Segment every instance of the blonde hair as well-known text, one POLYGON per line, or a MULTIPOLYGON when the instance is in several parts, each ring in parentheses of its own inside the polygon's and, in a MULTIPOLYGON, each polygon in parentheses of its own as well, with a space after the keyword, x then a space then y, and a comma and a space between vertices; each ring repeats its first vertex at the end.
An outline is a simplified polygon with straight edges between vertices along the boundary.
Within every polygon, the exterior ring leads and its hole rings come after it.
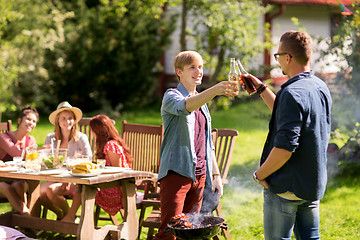
POLYGON ((183 68, 185 65, 189 65, 193 62, 195 58, 201 58, 202 60, 202 57, 198 52, 194 51, 183 51, 179 53, 178 54, 175 58, 174 63, 175 73, 179 81, 180 79, 180 78, 176 72, 176 69, 180 69, 183 70, 183 68))

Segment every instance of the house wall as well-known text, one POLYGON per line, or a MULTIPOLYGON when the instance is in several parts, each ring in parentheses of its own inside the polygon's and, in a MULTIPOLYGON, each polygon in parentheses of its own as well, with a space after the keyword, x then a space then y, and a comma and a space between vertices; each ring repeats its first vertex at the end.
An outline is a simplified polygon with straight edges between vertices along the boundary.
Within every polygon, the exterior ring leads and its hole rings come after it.
MULTIPOLYGON (((325 42, 330 40, 331 34, 331 23, 330 19, 331 15, 335 9, 327 6, 303 6, 287 5, 284 13, 273 20, 273 32, 272 39, 275 44, 278 44, 272 50, 272 54, 277 52, 279 39, 284 32, 291 30, 297 30, 298 28, 291 20, 292 17, 296 17, 304 28, 309 32, 313 39, 313 55, 310 63, 311 63, 312 68, 315 72, 328 73, 338 72, 338 68, 335 64, 331 64, 333 57, 325 59, 320 59, 320 55, 319 50, 328 48, 325 42), (317 44, 316 38, 322 38, 324 40, 317 44), (326 64, 330 62, 330 66, 326 64)), ((274 77, 282 76, 280 68, 279 67, 271 71, 271 76, 274 77)), ((271 64, 274 65, 279 65, 272 56, 271 58, 271 64)))
MULTIPOLYGON (((324 42, 329 40, 331 35, 331 22, 330 20, 331 14, 339 10, 336 8, 332 8, 328 6, 311 6, 287 5, 283 14, 273 19, 272 24, 272 40, 275 46, 271 51, 271 65, 275 67, 271 72, 271 77, 273 78, 284 77, 278 64, 272 56, 273 54, 277 52, 280 36, 285 32, 291 30, 297 30, 298 28, 291 20, 292 17, 296 17, 304 28, 305 27, 313 38, 323 38, 324 40, 319 44, 315 43, 318 41, 313 41, 313 54, 311 62, 312 69, 316 72, 327 73, 333 73, 338 71, 338 67, 334 64, 331 64, 333 57, 322 59, 319 63, 318 61, 320 57, 319 52, 320 49, 326 49, 328 45, 324 42)), ((174 87, 177 83, 174 79, 174 73, 173 60, 174 58, 180 50, 180 45, 179 41, 180 37, 180 25, 181 7, 178 6, 167 9, 173 13, 178 13, 179 15, 175 32, 171 36, 172 41, 165 53, 164 57, 165 89, 169 87, 174 87)), ((248 66, 250 68, 255 69, 264 64, 264 55, 262 54, 255 58, 248 66)), ((264 18, 262 17, 259 21, 259 34, 262 39, 263 35, 262 27, 264 23, 264 18)), ((187 43, 187 49, 192 50, 196 50, 194 42, 189 39, 187 43)), ((190 13, 189 12, 188 28, 192 28, 193 21, 190 13)), ((205 70, 204 75, 207 75, 206 65, 204 69, 205 70)))

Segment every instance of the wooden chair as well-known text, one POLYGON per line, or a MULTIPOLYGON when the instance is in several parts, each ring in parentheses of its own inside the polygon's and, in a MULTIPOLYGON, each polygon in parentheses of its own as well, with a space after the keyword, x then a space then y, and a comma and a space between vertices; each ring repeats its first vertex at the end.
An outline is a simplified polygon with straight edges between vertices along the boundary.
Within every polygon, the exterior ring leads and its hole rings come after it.
MULTIPOLYGON (((94 137, 91 132, 90 125, 91 117, 83 117, 85 118, 81 118, 78 123, 79 129, 79 131, 87 135, 93 154, 95 154, 95 141, 94 137)), ((109 213, 109 217, 104 217, 100 216, 100 212, 101 210, 100 206, 96 205, 94 216, 94 223, 97 227, 99 219, 100 220, 110 221, 114 224, 119 226, 119 222, 116 216, 114 215, 110 215, 109 213)), ((112 120, 114 125, 115 125, 115 121, 113 120, 112 120)))
MULTIPOLYGON (((0 134, 7 132, 11 132, 12 125, 12 121, 10 120, 6 121, 8 122, 0 122, 0 134)), ((0 198, 0 203, 7 203, 8 201, 8 199, 6 198, 0 198)))
MULTIPOLYGON (((163 139, 164 129, 163 125, 152 125, 127 123, 125 119, 122 123, 122 137, 130 149, 130 152, 133 158, 132 169, 140 171, 146 171, 156 173, 158 173, 159 168, 160 164, 160 152, 161 144, 163 139)), ((156 191, 157 187, 157 177, 154 179, 137 179, 136 181, 137 189, 144 190, 144 199, 150 198, 152 193, 153 195, 156 191)), ((138 203, 138 209, 140 206, 138 203)))
MULTIPOLYGON (((155 173, 159 173, 158 172, 160 161, 160 149, 164 130, 163 125, 156 126, 152 125, 138 124, 128 123, 124 120, 122 123, 122 137, 130 149, 130 152, 133 158, 132 169, 142 171, 146 171, 155 173)), ((144 199, 150 198, 155 191, 156 193, 157 185, 157 178, 155 179, 136 179, 137 190, 144 190, 144 199)), ((99 218, 100 207, 97 205, 95 215, 95 222, 97 225, 97 220, 110 220, 107 218, 99 218)), ((141 202, 137 204, 137 208, 141 208, 141 202)), ((111 215, 113 223, 115 224, 113 217, 115 217, 111 215)))
MULTIPOLYGON (((237 130, 231 129, 213 129, 213 140, 215 147, 215 153, 220 173, 223 184, 228 184, 227 177, 231 161, 232 155, 234 149, 236 136, 239 134, 237 130), (214 131, 217 136, 214 141, 214 131)), ((215 211, 216 215, 219 217, 224 218, 221 208, 221 204, 219 203, 215 211)), ((228 230, 221 229, 226 239, 230 239, 231 238, 228 230)), ((219 239, 217 235, 212 239, 219 239)))
POLYGON ((164 129, 162 124, 158 126, 154 125, 137 124, 127 123, 125 119, 122 123, 122 137, 130 149, 131 154, 133 158, 132 168, 135 170, 152 172, 154 173, 158 173, 160 162, 160 149, 163 137, 164 129))
MULTIPOLYGON (((135 170, 146 171, 158 173, 160 162, 160 149, 163 138, 164 129, 163 125, 155 126, 156 125, 134 124, 123 121, 122 126, 122 137, 130 149, 131 154, 133 158, 132 168, 135 170)), ((143 200, 137 204, 137 209, 141 208, 139 219, 139 235, 141 231, 141 223, 144 218, 145 210, 150 205, 145 203, 151 199, 158 196, 157 190, 158 190, 157 182, 157 179, 137 179, 136 184, 138 189, 143 190, 144 194, 143 200)))
POLYGON ((90 122, 91 118, 89 117, 83 117, 85 118, 81 118, 78 123, 79 129, 79 131, 87 135, 88 137, 89 142, 91 147, 92 152, 95 153, 95 146, 94 137, 92 135, 90 127, 90 122))
MULTIPOLYGON (((227 176, 229 169, 233 151, 235 144, 235 139, 238 134, 238 130, 228 129, 212 129, 212 139, 214 143, 215 147, 215 151, 216 157, 220 172, 223 184, 228 184, 227 176)), ((148 235, 147 239, 152 239, 154 231, 154 228, 159 228, 160 224, 160 201, 153 199, 147 199, 143 201, 143 205, 147 206, 153 206, 154 210, 150 214, 145 220, 142 220, 144 213, 144 209, 141 209, 140 217, 140 221, 139 228, 144 227, 149 228, 148 235)), ((215 211, 217 216, 223 217, 221 209, 221 205, 219 204, 215 211)), ((227 230, 222 230, 225 238, 229 239, 231 238, 227 230)), ((215 235, 214 239, 219 239, 219 237, 215 235)))
POLYGON ((8 122, 0 122, 0 134, 7 132, 11 132, 12 125, 12 121, 10 120, 6 121, 8 122))

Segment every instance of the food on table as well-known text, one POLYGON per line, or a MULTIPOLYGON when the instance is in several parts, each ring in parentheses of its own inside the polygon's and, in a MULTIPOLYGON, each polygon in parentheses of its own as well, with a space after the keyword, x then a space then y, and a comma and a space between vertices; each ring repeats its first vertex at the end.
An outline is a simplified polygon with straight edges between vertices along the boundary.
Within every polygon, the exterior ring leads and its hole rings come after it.
POLYGON ((1 160, 0 161, 0 167, 6 167, 5 163, 1 160))
POLYGON ((92 163, 87 162, 85 163, 76 164, 72 170, 73 173, 80 173, 82 174, 87 173, 91 173, 98 172, 98 170, 97 165, 92 163))
POLYGON ((48 168, 54 168, 62 166, 62 165, 64 161, 64 157, 63 155, 59 155, 58 157, 58 161, 56 165, 54 165, 54 160, 55 156, 49 156, 43 157, 43 161, 44 165, 48 168))
POLYGON ((26 155, 26 159, 33 160, 37 158, 38 157, 38 153, 37 152, 33 152, 31 153, 27 153, 26 155))
POLYGON ((56 153, 57 152, 50 150, 52 149, 43 149, 38 151, 39 153, 39 157, 40 161, 45 168, 48 169, 61 168, 67 157, 67 149, 59 149, 58 151, 58 155, 57 160, 55 159, 56 153))

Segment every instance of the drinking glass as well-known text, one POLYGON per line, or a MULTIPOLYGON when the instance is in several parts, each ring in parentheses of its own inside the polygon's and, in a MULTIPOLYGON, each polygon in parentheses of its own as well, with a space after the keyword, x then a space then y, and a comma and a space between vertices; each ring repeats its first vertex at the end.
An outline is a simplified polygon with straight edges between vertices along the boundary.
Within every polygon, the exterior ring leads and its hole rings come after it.
POLYGON ((39 157, 39 155, 37 150, 37 146, 36 144, 26 148, 26 149, 25 168, 37 171, 40 171, 41 167, 41 160, 39 157))
POLYGON ((99 169, 101 169, 105 168, 106 162, 106 160, 104 159, 96 159, 96 163, 99 169))
POLYGON ((22 157, 18 157, 20 156, 16 157, 13 157, 13 161, 14 161, 16 167, 21 167, 22 163, 22 157))

